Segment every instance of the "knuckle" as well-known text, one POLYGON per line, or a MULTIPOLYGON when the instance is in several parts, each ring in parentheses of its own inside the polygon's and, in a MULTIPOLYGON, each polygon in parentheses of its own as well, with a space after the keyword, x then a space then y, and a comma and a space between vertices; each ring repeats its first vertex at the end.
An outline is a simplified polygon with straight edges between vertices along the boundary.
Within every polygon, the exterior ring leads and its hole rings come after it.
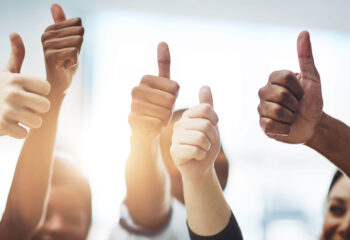
POLYGON ((264 130, 265 132, 269 132, 273 130, 275 126, 274 122, 270 119, 267 119, 265 120, 263 126, 264 124, 264 130))
POLYGON ((260 88, 258 92, 258 95, 261 100, 263 98, 265 94, 264 95, 265 91, 265 87, 261 88, 260 88))
POLYGON ((133 88, 131 92, 132 98, 134 98, 138 97, 141 91, 140 87, 138 86, 137 86, 133 88))
POLYGON ((141 79, 140 84, 146 84, 150 82, 151 80, 152 79, 150 75, 144 75, 141 79))
POLYGON ((258 113, 261 114, 262 114, 262 103, 260 103, 257 108, 258 113))
POLYGON ((272 72, 269 76, 268 80, 270 81, 268 82, 273 82, 271 81, 275 80, 276 77, 279 73, 279 71, 276 71, 272 72))
POLYGON ((176 97, 172 95, 170 96, 169 96, 168 100, 168 104, 169 106, 173 106, 176 100, 176 97))
POLYGON ((9 117, 13 116, 14 111, 13 110, 11 107, 5 107, 4 111, 3 109, 3 114, 4 118, 11 118, 9 117))
POLYGON ((203 133, 199 133, 197 138, 199 138, 197 140, 201 143, 205 143, 206 141, 206 137, 203 133))
POLYGON ((17 99, 22 97, 22 92, 19 90, 14 90, 10 92, 8 96, 8 100, 10 101, 19 100, 17 99))
POLYGON ((284 102, 288 100, 289 94, 288 90, 284 88, 280 91, 279 90, 278 96, 278 100, 282 102, 284 102))
POLYGON ((178 92, 180 88, 180 86, 177 82, 173 81, 171 81, 170 84, 171 84, 171 88, 174 94, 178 92))
POLYGON ((53 53, 55 52, 49 51, 45 51, 45 55, 44 53, 45 57, 45 59, 49 60, 53 58, 55 54, 53 53))
POLYGON ((284 109, 282 107, 278 106, 279 107, 274 108, 273 112, 275 116, 279 117, 283 117, 284 113, 284 109))
POLYGON ((202 110, 205 115, 208 115, 209 114, 211 110, 211 106, 209 104, 205 103, 203 104, 202 105, 202 110))
POLYGON ((207 132, 210 130, 212 125, 210 121, 209 120, 205 120, 203 126, 204 131, 207 132))

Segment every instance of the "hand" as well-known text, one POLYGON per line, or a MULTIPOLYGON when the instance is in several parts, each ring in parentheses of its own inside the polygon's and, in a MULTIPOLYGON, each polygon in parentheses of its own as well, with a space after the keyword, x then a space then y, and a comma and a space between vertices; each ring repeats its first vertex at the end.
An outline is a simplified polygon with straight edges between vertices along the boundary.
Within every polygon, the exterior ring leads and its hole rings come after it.
POLYGON ((316 131, 316 127, 322 115, 323 104, 320 77, 314 63, 309 33, 303 31, 298 38, 297 46, 300 69, 300 74, 296 74, 286 70, 274 72, 270 75, 267 85, 259 90, 260 103, 258 107, 258 111, 260 115, 260 125, 266 135, 279 141, 289 143, 307 143, 312 137, 316 131))
POLYGON ((75 18, 67 20, 65 14, 62 9, 58 4, 54 4, 51 8, 52 15, 55 23, 47 28, 42 36, 42 42, 44 51, 47 75, 47 79, 51 84, 53 93, 56 93, 60 94, 65 93, 66 89, 71 85, 72 79, 77 69, 78 63, 78 57, 83 41, 84 29, 80 18, 75 18))
POLYGON ((129 116, 129 124, 130 124, 133 136, 138 136, 138 137, 154 139, 159 136, 165 126, 167 126, 172 116, 173 109, 178 92, 180 86, 174 81, 170 80, 170 55, 168 46, 165 42, 158 45, 158 58, 159 76, 151 76, 147 75, 143 77, 139 85, 132 90, 132 97, 131 112, 129 116))
POLYGON ((19 74, 21 69, 25 54, 25 49, 21 37, 17 34, 14 33, 10 35, 10 39, 12 51, 7 67, 0 73, 0 135, 8 135, 17 138, 23 138, 27 135, 27 130, 19 125, 19 123, 30 128, 39 128, 43 121, 39 115, 48 111, 50 107, 50 102, 44 96, 50 92, 50 84, 44 80, 19 74))
POLYGON ((175 123, 172 140, 171 155, 174 161, 181 173, 183 179, 194 181, 201 179, 209 170, 214 168, 214 163, 220 150, 220 139, 217 125, 218 121, 218 117, 213 108, 213 102, 211 92, 209 87, 202 87, 199 94, 200 104, 184 112, 181 119, 175 123))

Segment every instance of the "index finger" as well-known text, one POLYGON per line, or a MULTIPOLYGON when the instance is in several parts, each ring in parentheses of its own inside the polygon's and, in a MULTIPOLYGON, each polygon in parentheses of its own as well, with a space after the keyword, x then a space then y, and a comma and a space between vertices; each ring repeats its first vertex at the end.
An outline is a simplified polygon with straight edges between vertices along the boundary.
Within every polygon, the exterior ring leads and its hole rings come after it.
POLYGON ((48 95, 50 91, 51 87, 51 85, 46 81, 42 79, 36 77, 21 75, 17 75, 15 78, 14 82, 18 84, 26 91, 44 96, 48 95))
POLYGON ((53 30, 56 30, 68 27, 76 26, 80 26, 82 25, 82 21, 81 18, 74 18, 67 20, 51 25, 50 26, 46 28, 45 32, 53 30))
POLYGON ((272 73, 269 78, 269 82, 272 84, 275 84, 286 88, 289 89, 292 94, 299 100, 303 97, 304 93, 304 91, 295 73, 285 70, 281 70, 283 71, 277 71, 272 73))

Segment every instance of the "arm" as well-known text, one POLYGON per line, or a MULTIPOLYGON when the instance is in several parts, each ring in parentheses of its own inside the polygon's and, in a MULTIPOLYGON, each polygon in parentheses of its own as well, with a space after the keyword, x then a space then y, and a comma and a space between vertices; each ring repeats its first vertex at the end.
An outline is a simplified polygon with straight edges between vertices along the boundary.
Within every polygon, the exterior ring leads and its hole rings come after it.
MULTIPOLYGON (((211 93, 209 87, 203 87, 200 92, 200 104, 184 112, 181 119, 175 124, 172 142, 171 154, 182 176, 184 189, 184 196, 188 219, 188 225, 191 231, 191 236, 199 235, 200 236, 213 236, 221 233, 228 225, 232 215, 230 207, 226 201, 219 182, 215 173, 214 166, 215 161, 220 149, 220 140, 217 126, 218 118, 213 109, 213 103, 211 93)), ((229 229, 229 232, 235 231, 238 229, 229 229)))
POLYGON ((317 126, 314 136, 305 144, 315 150, 324 156, 328 159, 346 174, 350 177, 350 163, 349 159, 350 153, 349 142, 350 144, 350 129, 347 125, 342 122, 338 120, 333 118, 325 113, 324 112, 317 126))
MULTIPOLYGON (((22 40, 18 34, 11 34, 10 37, 12 48, 12 53, 8 65, 3 72, 0 73, 0 102, 0 135, 8 135, 17 138, 24 138, 27 134, 27 130, 18 124, 20 123, 30 128, 39 128, 42 123, 42 118, 38 115, 45 113, 49 110, 50 104, 49 99, 42 97, 50 92, 50 84, 45 81, 40 79, 19 74, 24 57, 25 51, 22 40)), ((38 166, 38 162, 34 162, 28 161, 22 154, 19 158, 7 202, 5 211, 0 223, 0 239, 26 239, 35 228, 39 221, 41 216, 41 212, 38 208, 37 202, 43 201, 45 197, 45 193, 41 192, 41 184, 38 184, 38 191, 33 194, 28 192, 32 190, 32 186, 38 183, 36 180, 32 181, 32 178, 39 177, 38 171, 34 171, 38 166), (32 209, 38 210, 38 213, 31 213, 32 209), (34 196, 30 199, 28 196, 34 196)))
POLYGON ((158 229, 166 224, 170 215, 170 206, 171 198, 169 177, 162 159, 159 147, 159 137, 164 127, 168 125, 172 115, 172 111, 179 87, 177 83, 169 79, 170 77, 170 55, 168 47, 166 43, 160 43, 158 47, 158 55, 159 77, 155 76, 144 76, 141 81, 139 86, 135 87, 132 92, 132 97, 131 112, 129 116, 129 122, 132 132, 130 153, 126 165, 126 183, 127 189, 126 204, 133 221, 138 225, 150 229, 158 229))
MULTIPOLYGON (((47 75, 47 80, 51 83, 52 89, 48 97, 51 103, 51 110, 43 116, 43 123, 40 129, 36 129, 30 130, 29 134, 25 141, 20 155, 18 161, 9 195, 5 212, 3 219, 4 226, 7 226, 12 235, 5 235, 10 239, 27 239, 38 226, 45 210, 50 182, 53 162, 53 154, 56 136, 58 118, 61 105, 65 95, 65 91, 69 86, 75 71, 76 62, 77 56, 72 56, 65 58, 62 56, 68 56, 72 52, 69 48, 80 49, 81 45, 63 38, 61 39, 51 32, 52 38, 45 38, 45 32, 43 36, 43 42, 47 75), (47 47, 47 41, 50 41, 50 47, 47 47), (61 66, 62 61, 65 65, 61 66)), ((54 19, 57 20, 58 15, 64 16, 62 9, 57 5, 53 5, 52 10, 54 19)), ((62 22, 49 27, 48 29, 56 29, 57 25, 62 26, 62 22)))

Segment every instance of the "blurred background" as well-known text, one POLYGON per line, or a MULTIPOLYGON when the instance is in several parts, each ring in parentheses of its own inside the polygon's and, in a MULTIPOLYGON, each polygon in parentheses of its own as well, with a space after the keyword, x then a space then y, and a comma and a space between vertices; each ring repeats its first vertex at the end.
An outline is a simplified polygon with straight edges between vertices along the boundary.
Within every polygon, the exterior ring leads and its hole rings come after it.
MULTIPOLYGON (((285 69, 299 71, 295 40, 301 30, 310 30, 315 60, 321 76, 325 112, 349 124, 350 120, 350 111, 345 103, 350 101, 350 81, 348 71, 350 60, 350 2, 345 0, 296 0, 292 1, 284 0, 182 0, 172 1, 150 0, 80 0, 72 1, 55 1, 62 5, 68 18, 81 16, 85 30, 84 44, 80 59, 80 68, 64 104, 61 115, 57 144, 57 154, 63 154, 78 162, 91 183, 93 196, 94 226, 91 239, 105 239, 111 228, 118 220, 120 204, 125 195, 124 166, 128 155, 130 130, 127 121, 131 100, 131 90, 145 74, 157 74, 156 48, 159 41, 165 41, 169 43, 172 60, 172 78, 182 86, 175 108, 189 107, 198 103, 198 91, 201 85, 207 84, 212 88, 216 110, 220 118, 220 128, 223 146, 230 162, 230 174, 226 195, 241 226, 245 239, 279 240, 300 239, 317 239, 320 234, 327 190, 335 168, 320 155, 304 146, 278 143, 265 137, 259 126, 257 107, 259 101, 257 93, 259 88, 265 85, 271 71, 285 69)), ((26 57, 21 73, 45 77, 45 69, 40 37, 47 26, 53 23, 50 12, 50 6, 54 1, 1 0, 0 15, 0 66, 5 66, 10 52, 8 36, 11 32, 18 32, 23 38, 26 48, 26 57)), ((16 161, 23 142, 6 137, 0 137, 0 217, 4 208, 16 161)))

